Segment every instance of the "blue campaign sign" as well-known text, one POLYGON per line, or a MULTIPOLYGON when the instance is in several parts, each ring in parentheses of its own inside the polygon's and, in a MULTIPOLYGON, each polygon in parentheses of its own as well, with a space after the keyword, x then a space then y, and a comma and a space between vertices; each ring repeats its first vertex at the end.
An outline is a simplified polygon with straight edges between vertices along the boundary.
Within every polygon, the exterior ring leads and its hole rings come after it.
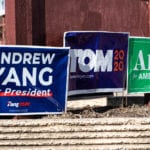
POLYGON ((122 91, 125 85, 126 71, 126 62, 128 46, 128 40, 129 34, 122 32, 111 32, 89 31, 70 31, 64 33, 64 46, 68 46, 71 47, 70 52, 70 57, 71 55, 70 61, 69 88, 69 95, 82 94, 100 92, 117 92, 122 91))
POLYGON ((19 46, 0 46, 0 115, 25 115, 41 114, 60 113, 64 112, 66 107, 67 92, 68 68, 69 48, 53 47, 19 46))

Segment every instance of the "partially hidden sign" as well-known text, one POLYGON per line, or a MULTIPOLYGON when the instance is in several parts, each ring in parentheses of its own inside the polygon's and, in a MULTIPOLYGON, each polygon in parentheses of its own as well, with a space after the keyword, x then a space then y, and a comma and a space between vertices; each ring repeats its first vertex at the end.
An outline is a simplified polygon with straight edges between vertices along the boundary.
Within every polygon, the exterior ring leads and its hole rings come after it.
POLYGON ((0 115, 14 115, 39 114, 60 113, 64 112, 66 106, 67 88, 68 64, 68 60, 69 50, 68 48, 50 47, 43 47, 11 46, 1 46, 0 49, 0 115))
POLYGON ((82 94, 100 92, 117 92, 122 91, 125 85, 126 71, 126 62, 128 46, 128 38, 129 34, 127 33, 106 32, 92 31, 69 31, 64 34, 64 46, 68 46, 71 47, 70 54, 71 58, 70 62, 69 91, 69 95, 82 94))
POLYGON ((150 91, 150 38, 142 37, 130 37, 129 43, 128 68, 128 93, 149 93, 150 91))

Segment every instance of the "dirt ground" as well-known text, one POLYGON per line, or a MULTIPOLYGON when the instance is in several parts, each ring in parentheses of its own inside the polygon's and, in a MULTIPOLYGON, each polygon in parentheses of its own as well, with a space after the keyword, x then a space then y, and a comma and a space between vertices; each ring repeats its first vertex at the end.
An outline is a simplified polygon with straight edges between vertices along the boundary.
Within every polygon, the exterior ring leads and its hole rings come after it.
POLYGON ((116 98, 110 99, 108 101, 108 106, 102 107, 87 106, 79 109, 68 109, 66 113, 61 114, 57 115, 55 114, 40 116, 42 115, 30 116, 16 116, 14 117, 10 116, 5 117, 7 116, 0 117, 0 119, 38 119, 47 118, 51 119, 68 118, 102 118, 107 117, 105 118, 112 117, 150 117, 150 105, 144 105, 143 101, 143 97, 136 97, 132 98, 128 98, 128 105, 122 105, 122 100, 118 99, 118 101, 116 98))
POLYGON ((61 114, 52 114, 43 116, 39 115, 33 116, 13 116, 15 117, 10 116, 9 118, 9 116, 5 117, 7 116, 0 117, 0 119, 46 119, 53 119, 72 118, 105 118, 103 117, 107 118, 112 117, 110 118, 117 117, 150 117, 150 107, 146 105, 140 106, 142 105, 135 105, 124 107, 90 107, 90 106, 77 110, 69 110, 65 113, 61 114))
POLYGON ((150 117, 150 103, 149 106, 144 104, 144 97, 139 96, 135 97, 135 96, 133 97, 124 97, 122 100, 122 97, 117 97, 108 98, 107 105, 108 106, 102 107, 87 106, 80 109, 71 109, 67 110, 67 112, 61 115, 49 115, 44 117, 49 118, 96 118, 113 117, 150 117))
MULTIPOLYGON (((58 119, 69 118, 73 119, 80 118, 107 118, 112 117, 110 118, 121 117, 150 117, 150 107, 146 105, 140 106, 142 105, 133 104, 132 106, 122 107, 92 107, 88 106, 78 110, 69 110, 65 113, 61 114, 53 114, 42 116, 21 116, 13 117, 13 119, 58 119)), ((12 116, 11 118, 7 118, 8 119, 12 119, 12 116)), ((5 119, 7 119, 6 118, 2 118, 5 119)))
POLYGON ((101 107, 97 108, 87 107, 84 108, 79 110, 70 110, 65 113, 61 115, 49 115, 44 117, 49 118, 95 118, 112 117, 150 117, 150 107, 146 106, 147 105, 142 106, 136 105, 131 105, 133 106, 123 107, 114 107, 116 108, 110 107, 101 107))

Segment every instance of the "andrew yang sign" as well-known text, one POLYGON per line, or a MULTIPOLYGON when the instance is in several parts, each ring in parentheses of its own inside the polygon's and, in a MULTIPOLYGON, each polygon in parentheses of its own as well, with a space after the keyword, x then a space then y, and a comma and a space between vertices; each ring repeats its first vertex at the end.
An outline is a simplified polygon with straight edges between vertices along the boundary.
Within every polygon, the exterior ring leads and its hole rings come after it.
POLYGON ((126 74, 126 63, 128 44, 128 33, 105 32, 91 31, 72 31, 64 33, 64 46, 68 46, 71 47, 70 52, 71 59, 70 62, 69 86, 69 95, 80 94, 100 92, 118 92, 123 90, 125 82, 126 74))
POLYGON ((11 115, 42 114, 57 113, 61 113, 65 111, 66 104, 67 90, 68 60, 69 48, 49 47, 37 47, 31 46, 33 47, 23 46, 1 46, 0 49, 0 115, 11 115))

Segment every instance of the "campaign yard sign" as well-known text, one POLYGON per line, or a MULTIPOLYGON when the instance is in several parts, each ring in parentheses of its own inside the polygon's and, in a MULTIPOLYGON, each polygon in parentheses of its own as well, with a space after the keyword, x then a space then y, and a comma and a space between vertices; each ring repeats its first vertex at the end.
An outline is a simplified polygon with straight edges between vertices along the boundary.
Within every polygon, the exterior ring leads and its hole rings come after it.
POLYGON ((149 93, 150 91, 150 38, 146 37, 130 37, 129 42, 129 47, 128 64, 128 93, 149 93))
POLYGON ((0 46, 0 115, 29 115, 57 113, 61 113, 65 111, 67 94, 67 86, 68 66, 68 62, 69 48, 53 47, 15 46, 0 46))
POLYGON ((70 31, 64 33, 64 46, 68 46, 71 47, 70 52, 70 63, 69 86, 69 95, 82 94, 100 92, 117 92, 122 91, 125 85, 126 71, 126 62, 128 46, 128 38, 129 34, 120 32, 121 33, 111 32, 89 31, 70 31))

